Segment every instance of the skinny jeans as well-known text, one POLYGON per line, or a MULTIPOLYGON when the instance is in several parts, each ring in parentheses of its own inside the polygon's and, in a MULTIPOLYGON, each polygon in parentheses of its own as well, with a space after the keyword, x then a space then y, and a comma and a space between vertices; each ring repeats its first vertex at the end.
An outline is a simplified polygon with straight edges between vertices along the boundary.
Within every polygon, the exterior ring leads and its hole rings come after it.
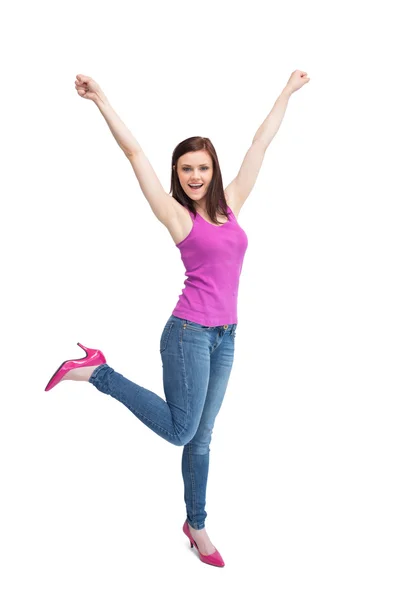
POLYGON ((171 315, 164 326, 160 340, 160 351, 162 362, 165 399, 153 392, 129 380, 106 364, 96 367, 89 380, 98 390, 120 401, 143 423, 162 438, 175 445, 183 447, 181 467, 184 486, 184 498, 188 523, 195 529, 205 528, 206 510, 206 492, 209 467, 210 445, 215 420, 223 401, 233 364, 237 323, 217 326, 206 326, 171 315))

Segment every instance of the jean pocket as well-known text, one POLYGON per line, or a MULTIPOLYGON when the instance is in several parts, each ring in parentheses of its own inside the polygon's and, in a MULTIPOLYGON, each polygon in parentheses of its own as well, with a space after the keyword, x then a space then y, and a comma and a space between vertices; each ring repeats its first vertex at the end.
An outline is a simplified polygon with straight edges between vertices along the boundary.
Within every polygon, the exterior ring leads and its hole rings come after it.
POLYGON ((174 321, 169 321, 165 326, 162 333, 160 340, 160 353, 163 353, 167 347, 168 343, 168 342, 172 328, 174 325, 174 321))

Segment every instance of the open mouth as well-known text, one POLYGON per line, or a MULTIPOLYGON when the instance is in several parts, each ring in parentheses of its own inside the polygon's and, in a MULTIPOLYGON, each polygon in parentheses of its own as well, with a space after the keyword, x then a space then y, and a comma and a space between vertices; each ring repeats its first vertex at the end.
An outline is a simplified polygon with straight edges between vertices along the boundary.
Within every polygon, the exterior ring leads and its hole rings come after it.
POLYGON ((190 188, 192 188, 194 190, 200 189, 203 185, 204 184, 195 184, 197 185, 192 184, 188 184, 190 188))

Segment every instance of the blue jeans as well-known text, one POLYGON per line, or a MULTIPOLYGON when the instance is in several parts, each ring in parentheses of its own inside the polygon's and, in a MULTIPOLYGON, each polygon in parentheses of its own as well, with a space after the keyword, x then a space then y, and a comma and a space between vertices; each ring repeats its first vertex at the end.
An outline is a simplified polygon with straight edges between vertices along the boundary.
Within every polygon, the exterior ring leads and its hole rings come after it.
POLYGON ((160 352, 162 360, 165 400, 153 392, 130 381, 106 364, 96 367, 89 380, 98 390, 115 398, 124 404, 139 420, 164 439, 177 446, 184 446, 182 456, 182 473, 184 485, 184 497, 188 522, 194 529, 202 529, 207 515, 205 510, 207 481, 209 468, 209 448, 215 419, 220 409, 227 387, 233 363, 236 331, 236 324, 207 327, 188 320, 171 315, 167 321, 160 338, 160 352))

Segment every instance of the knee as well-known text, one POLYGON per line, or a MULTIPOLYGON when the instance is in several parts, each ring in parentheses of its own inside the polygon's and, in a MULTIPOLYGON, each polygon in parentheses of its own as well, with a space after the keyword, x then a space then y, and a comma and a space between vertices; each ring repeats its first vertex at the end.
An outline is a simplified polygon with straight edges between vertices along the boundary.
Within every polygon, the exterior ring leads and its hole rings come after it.
POLYGON ((191 448, 191 453, 194 455, 207 455, 210 449, 211 435, 199 435, 198 431, 194 436, 187 440, 185 444, 190 444, 191 448))
POLYGON ((203 422, 199 427, 196 433, 191 442, 193 449, 193 453, 200 455, 209 453, 210 446, 213 430, 213 423, 203 422))
POLYGON ((198 433, 196 433, 196 429, 192 426, 184 428, 177 437, 176 445, 183 446, 185 446, 196 439, 196 436, 198 436, 198 433))
POLYGON ((207 454, 209 450, 209 446, 211 441, 213 427, 209 426, 198 427, 197 431, 192 428, 187 428, 181 432, 177 439, 176 445, 184 446, 190 443, 194 454, 207 454))
POLYGON ((192 454, 197 455, 206 455, 209 453, 210 447, 210 440, 196 440, 192 439, 190 443, 192 447, 192 454))

